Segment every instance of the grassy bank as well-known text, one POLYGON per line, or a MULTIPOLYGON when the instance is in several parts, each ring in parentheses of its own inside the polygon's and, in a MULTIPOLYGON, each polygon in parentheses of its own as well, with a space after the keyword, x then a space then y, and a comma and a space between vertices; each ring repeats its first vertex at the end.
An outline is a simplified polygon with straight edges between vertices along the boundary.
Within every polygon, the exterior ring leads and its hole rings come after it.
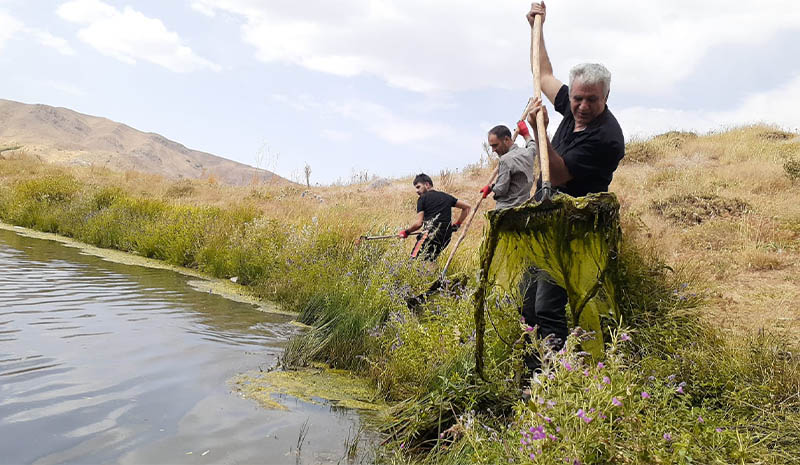
MULTIPOLYGON (((623 232, 621 300, 623 319, 604 361, 590 360, 575 348, 547 356, 549 368, 528 402, 521 402, 515 377, 520 365, 520 348, 507 346, 523 332, 512 304, 491 307, 494 328, 487 333, 487 382, 477 382, 474 375, 474 326, 470 296, 476 283, 472 277, 463 290, 431 299, 419 316, 407 311, 403 299, 424 289, 435 277, 429 269, 406 259, 410 243, 393 240, 354 246, 359 234, 393 231, 411 221, 415 202, 409 179, 316 189, 263 186, 231 188, 208 181, 174 182, 139 174, 46 165, 20 154, 0 160, 0 216, 4 221, 205 271, 217 277, 235 277, 255 295, 278 302, 315 329, 291 342, 284 359, 291 366, 316 361, 357 371, 373 381, 381 395, 395 404, 383 420, 389 439, 382 453, 386 463, 433 463, 790 463, 800 457, 800 373, 797 355, 800 224, 799 187, 791 168, 800 155, 797 136, 761 126, 705 136, 675 133, 632 143, 612 186, 622 204, 623 232)), ((470 201, 490 168, 477 164, 461 172, 433 176, 437 187, 470 201)), ((479 223, 458 256, 452 271, 476 276, 479 223)))

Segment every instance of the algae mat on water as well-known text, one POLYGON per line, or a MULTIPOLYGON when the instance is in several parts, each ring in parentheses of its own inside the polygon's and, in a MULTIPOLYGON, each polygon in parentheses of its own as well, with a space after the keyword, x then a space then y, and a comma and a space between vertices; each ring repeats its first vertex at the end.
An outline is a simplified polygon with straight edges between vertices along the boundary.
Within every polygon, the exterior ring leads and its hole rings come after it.
POLYGON ((306 402, 317 403, 321 400, 330 402, 339 407, 364 410, 379 410, 383 408, 382 404, 376 401, 376 393, 365 379, 357 377, 349 371, 317 367, 292 371, 251 372, 238 375, 231 380, 234 390, 246 398, 254 400, 266 408, 286 410, 285 406, 275 399, 280 395, 290 395, 306 402))
POLYGON ((548 207, 534 201, 515 208, 492 211, 488 213, 488 225, 481 248, 481 282, 475 297, 475 317, 478 334, 476 360, 480 370, 482 365, 485 299, 489 296, 521 296, 520 287, 527 270, 534 268, 546 271, 556 283, 567 291, 571 325, 595 332, 596 337, 583 343, 584 349, 598 357, 603 351, 601 317, 619 315, 616 301, 617 259, 622 235, 619 220, 619 204, 615 195, 607 192, 576 198, 561 194, 554 197, 548 207))

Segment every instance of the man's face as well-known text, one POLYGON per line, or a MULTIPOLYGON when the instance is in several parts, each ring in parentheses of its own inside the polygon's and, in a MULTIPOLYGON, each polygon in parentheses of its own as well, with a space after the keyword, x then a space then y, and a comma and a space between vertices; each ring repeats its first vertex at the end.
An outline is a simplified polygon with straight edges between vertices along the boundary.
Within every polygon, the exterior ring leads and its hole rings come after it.
POLYGON ((574 80, 570 89, 570 105, 572 113, 578 127, 584 127, 600 115, 605 109, 607 99, 604 94, 602 84, 587 85, 578 80, 574 80))
POLYGON ((488 143, 494 152, 501 156, 507 153, 511 147, 513 143, 511 138, 507 137, 503 138, 499 138, 491 132, 488 136, 488 143))
POLYGON ((420 183, 422 182, 414 184, 414 185, 416 192, 419 196, 429 191, 432 187, 430 184, 426 183, 420 183))

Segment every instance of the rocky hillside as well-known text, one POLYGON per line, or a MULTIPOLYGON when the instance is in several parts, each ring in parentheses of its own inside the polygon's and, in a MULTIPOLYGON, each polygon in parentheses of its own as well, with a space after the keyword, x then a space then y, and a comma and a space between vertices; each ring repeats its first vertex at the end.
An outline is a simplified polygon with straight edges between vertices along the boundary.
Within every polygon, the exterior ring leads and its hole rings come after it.
POLYGON ((86 115, 67 109, 41 105, 33 105, 0 99, 0 146, 15 147, 44 161, 67 165, 97 166, 119 171, 138 171, 160 175, 172 179, 195 179, 212 178, 228 185, 245 185, 253 183, 273 182, 284 183, 289 182, 269 171, 259 169, 204 152, 190 149, 158 134, 142 132, 123 124, 103 118, 86 115))

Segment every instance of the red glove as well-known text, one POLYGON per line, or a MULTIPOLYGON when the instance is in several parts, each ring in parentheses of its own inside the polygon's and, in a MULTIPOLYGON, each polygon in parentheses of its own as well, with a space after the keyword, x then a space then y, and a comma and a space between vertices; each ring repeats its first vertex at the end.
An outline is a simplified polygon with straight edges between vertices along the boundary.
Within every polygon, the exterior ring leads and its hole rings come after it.
POLYGON ((492 190, 492 189, 491 185, 488 184, 484 186, 479 192, 483 194, 482 198, 486 198, 488 195, 492 190))
POLYGON ((402 238, 404 239, 408 237, 408 233, 406 229, 402 230, 398 233, 398 237, 402 238))
POLYGON ((524 137, 529 137, 530 135, 528 127, 525 122, 521 120, 517 122, 518 133, 524 137))

